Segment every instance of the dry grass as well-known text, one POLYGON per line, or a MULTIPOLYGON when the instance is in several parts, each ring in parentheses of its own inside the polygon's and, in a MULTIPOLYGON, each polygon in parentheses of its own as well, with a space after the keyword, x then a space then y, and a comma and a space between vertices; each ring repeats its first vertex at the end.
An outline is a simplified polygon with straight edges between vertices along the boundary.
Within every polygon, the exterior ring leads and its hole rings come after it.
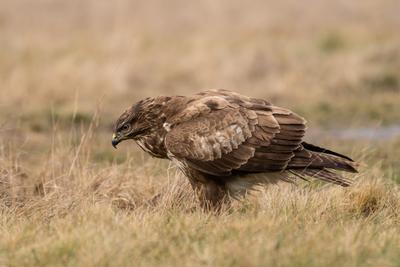
POLYGON ((335 140, 324 129, 391 124, 400 122, 400 45, 398 3, 392 0, 354 2, 344 1, 254 1, 247 3, 232 0, 190 2, 179 0, 146 2, 140 1, 78 1, 19 0, 0 3, 0 266, 310 266, 398 266, 400 262, 400 187, 400 144, 398 139, 369 141, 335 140), (316 183, 272 186, 225 209, 221 214, 205 213, 200 209, 185 180, 168 162, 149 158, 132 144, 125 143, 115 152, 110 145, 111 124, 123 110, 141 97, 162 94, 188 94, 207 88, 222 88, 270 100, 277 104, 289 107, 308 118, 310 129, 321 129, 325 136, 313 141, 351 155, 362 163, 361 172, 355 176, 356 184, 348 189, 316 183))
POLYGON ((356 185, 346 189, 333 186, 320 186, 314 183, 308 184, 272 186, 228 208, 221 214, 204 213, 198 205, 187 182, 176 171, 160 161, 147 161, 140 163, 131 159, 121 164, 96 164, 87 161, 92 147, 89 139, 80 153, 78 147, 55 152, 41 168, 41 174, 35 182, 20 169, 21 162, 15 159, 15 155, 1 155, 2 166, 7 166, 2 172, 0 193, 2 201, 1 218, 0 263, 9 266, 56 266, 60 265, 77 266, 125 266, 131 264, 138 266, 233 266, 270 266, 396 266, 399 262, 400 188, 384 176, 380 166, 371 166, 358 174, 356 185), (154 202, 149 201, 159 191, 162 195, 154 202))

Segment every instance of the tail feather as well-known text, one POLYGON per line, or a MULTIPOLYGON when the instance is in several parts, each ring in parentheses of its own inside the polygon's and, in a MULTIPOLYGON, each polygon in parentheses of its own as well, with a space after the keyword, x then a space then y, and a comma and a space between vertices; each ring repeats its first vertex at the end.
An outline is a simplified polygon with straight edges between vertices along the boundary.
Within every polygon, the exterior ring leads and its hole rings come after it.
POLYGON ((356 168, 357 164, 353 160, 348 157, 332 151, 312 145, 306 143, 302 143, 304 144, 294 152, 294 156, 288 164, 288 169, 325 169, 323 168, 345 171, 354 173, 358 172, 356 168))
POLYGON ((346 187, 351 185, 352 184, 352 180, 345 178, 339 174, 337 173, 332 172, 326 169, 307 169, 303 170, 290 170, 291 173, 298 177, 303 178, 301 179, 306 179, 306 177, 310 177, 322 180, 328 182, 346 187))
POLYGON ((311 177, 343 186, 347 186, 351 185, 352 181, 343 177, 339 174, 329 170, 336 170, 350 172, 354 173, 358 172, 356 168, 357 164, 350 158, 346 156, 330 150, 316 146, 303 142, 302 147, 295 151, 295 155, 289 163, 287 169, 293 174, 303 179, 306 177, 311 177))
POLYGON ((327 154, 333 155, 347 160, 353 162, 355 161, 349 157, 344 155, 330 150, 325 148, 319 147, 315 145, 304 142, 302 142, 302 146, 306 149, 310 151, 327 154))
MULTIPOLYGON (((280 159, 274 158, 275 155, 269 151, 260 150, 254 155, 259 156, 246 164, 247 167, 253 167, 256 165, 262 170, 261 166, 267 162, 269 163, 268 168, 269 172, 252 172, 254 173, 243 172, 244 176, 240 175, 242 173, 237 173, 238 175, 231 178, 226 184, 226 188, 230 195, 237 198, 255 189, 258 185, 273 184, 282 181, 295 183, 295 177, 308 181, 308 178, 314 178, 345 187, 352 185, 352 180, 346 178, 332 170, 351 172, 355 174, 357 165, 351 158, 333 151, 302 142, 304 143, 293 152, 292 157, 287 157, 286 154, 280 155, 280 159), (272 172, 272 165, 269 161, 274 160, 279 163, 285 162, 286 157, 289 161, 283 171, 280 164, 277 171, 272 172)), ((247 171, 242 168, 241 171, 247 171)))

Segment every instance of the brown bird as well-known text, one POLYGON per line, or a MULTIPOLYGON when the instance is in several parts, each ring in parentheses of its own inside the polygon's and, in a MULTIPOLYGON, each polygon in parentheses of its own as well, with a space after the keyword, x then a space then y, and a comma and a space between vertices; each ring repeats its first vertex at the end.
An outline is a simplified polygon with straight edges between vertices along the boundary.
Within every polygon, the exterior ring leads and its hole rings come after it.
POLYGON ((256 186, 281 181, 293 182, 296 177, 304 179, 311 177, 342 186, 349 186, 352 182, 332 170, 357 172, 354 161, 346 156, 302 141, 306 128, 304 119, 290 110, 275 106, 266 100, 248 97, 226 90, 208 90, 192 96, 163 96, 143 99, 124 112, 116 122, 112 142, 114 148, 123 140, 133 139, 145 151, 155 157, 172 160, 188 178, 195 192, 197 192, 204 207, 212 208, 217 207, 231 196, 236 198, 245 194, 256 186))

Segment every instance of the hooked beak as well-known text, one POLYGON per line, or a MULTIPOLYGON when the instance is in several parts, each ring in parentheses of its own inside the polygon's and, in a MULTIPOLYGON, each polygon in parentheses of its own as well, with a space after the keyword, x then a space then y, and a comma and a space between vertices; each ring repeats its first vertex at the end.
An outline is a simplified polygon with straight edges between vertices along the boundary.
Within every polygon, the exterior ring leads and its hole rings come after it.
POLYGON ((114 133, 112 137, 112 142, 111 142, 113 147, 116 149, 118 144, 119 144, 121 140, 119 139, 115 133, 114 133))

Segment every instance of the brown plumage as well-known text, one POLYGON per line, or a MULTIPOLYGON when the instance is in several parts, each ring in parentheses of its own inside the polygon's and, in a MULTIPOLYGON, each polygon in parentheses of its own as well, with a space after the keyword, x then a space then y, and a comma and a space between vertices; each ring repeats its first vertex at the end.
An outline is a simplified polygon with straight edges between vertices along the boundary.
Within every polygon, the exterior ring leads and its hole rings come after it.
POLYGON ((290 110, 272 105, 268 101, 248 97, 226 90, 210 90, 188 97, 181 96, 148 98, 140 101, 124 112, 117 121, 112 143, 115 147, 121 140, 134 139, 141 148, 153 156, 172 160, 190 180, 194 190, 198 193, 203 204, 208 207, 217 207, 229 196, 237 197, 244 194, 258 185, 274 183, 280 180, 291 182, 297 177, 304 179, 311 177, 343 186, 348 186, 352 182, 332 170, 356 172, 355 163, 347 156, 304 142, 303 138, 306 128, 304 119, 290 110))

